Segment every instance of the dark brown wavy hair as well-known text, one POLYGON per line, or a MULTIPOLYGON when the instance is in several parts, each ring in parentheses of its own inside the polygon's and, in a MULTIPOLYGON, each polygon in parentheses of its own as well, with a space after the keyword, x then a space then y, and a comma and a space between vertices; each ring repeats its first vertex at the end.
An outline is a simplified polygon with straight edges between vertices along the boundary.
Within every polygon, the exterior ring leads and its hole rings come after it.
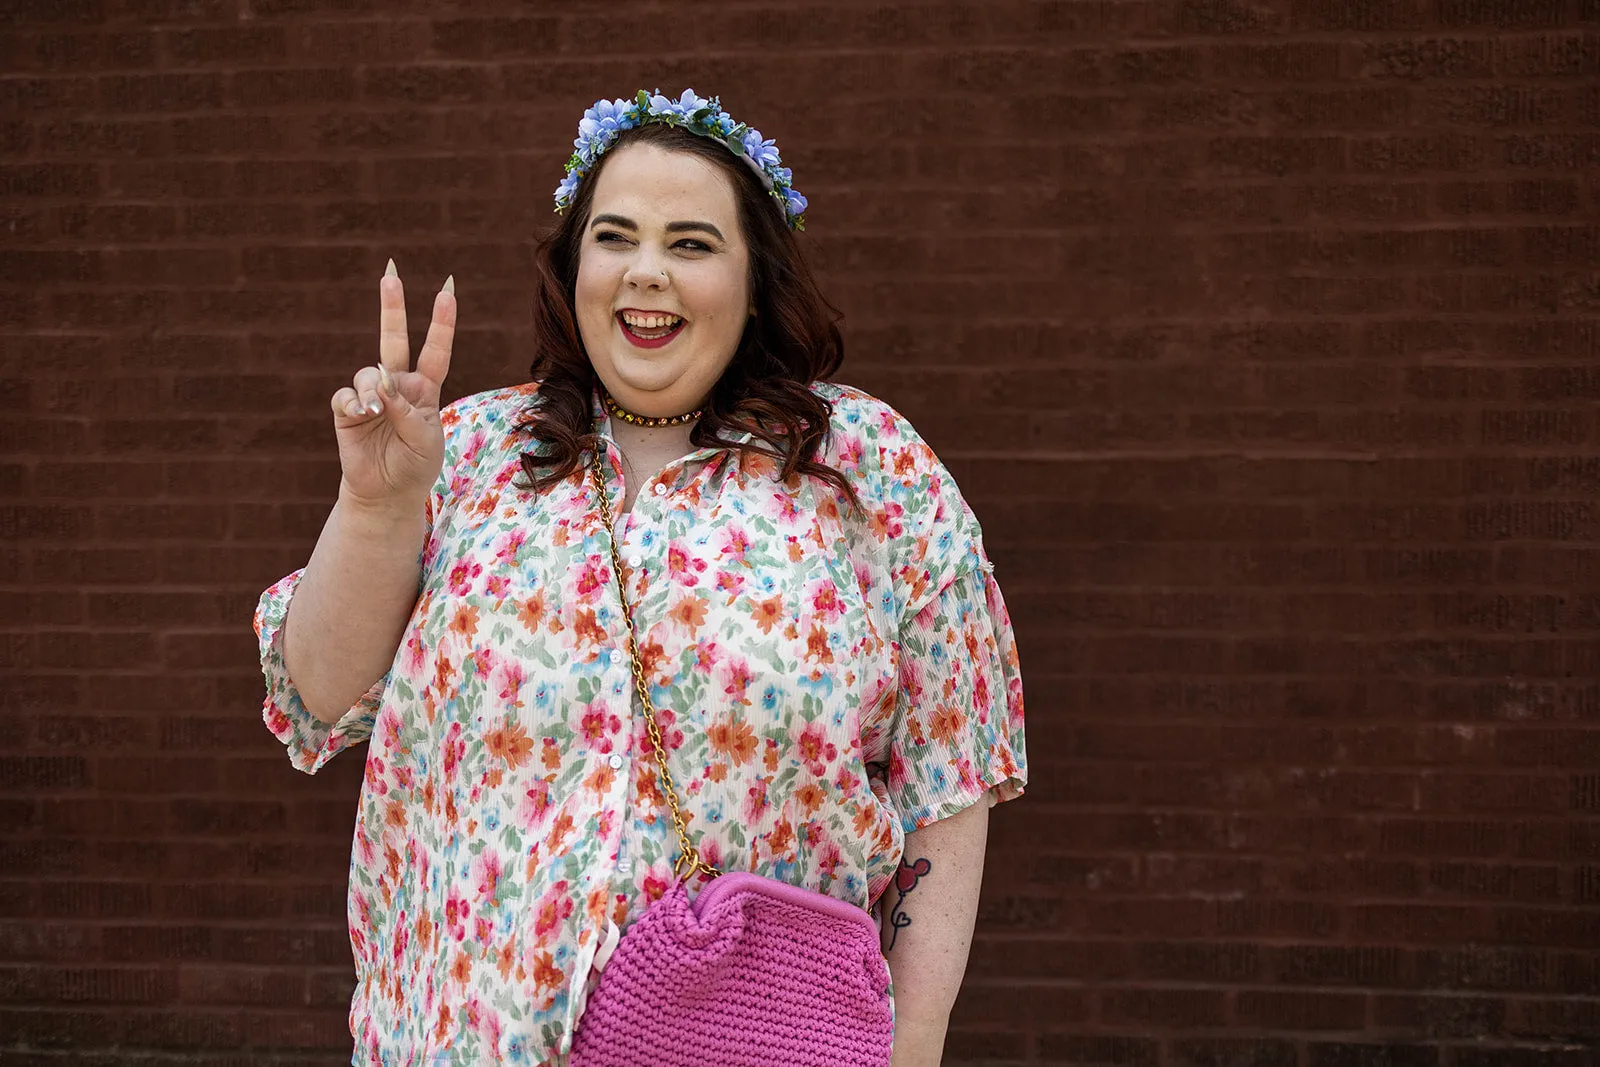
POLYGON ((535 356, 530 372, 540 390, 517 429, 529 435, 537 446, 522 456, 522 468, 532 489, 539 490, 564 479, 583 466, 584 453, 598 453, 601 441, 591 430, 591 395, 597 379, 581 341, 574 310, 580 248, 590 214, 596 182, 609 157, 626 144, 651 144, 707 159, 729 176, 735 195, 741 229, 749 248, 749 286, 756 312, 747 322, 731 364, 718 381, 689 439, 697 447, 727 447, 777 460, 784 481, 808 474, 832 484, 857 508, 860 500, 841 473, 815 459, 826 442, 832 405, 808 386, 835 373, 844 359, 839 312, 822 296, 779 207, 750 168, 720 143, 667 125, 653 124, 625 131, 584 180, 559 224, 537 244, 535 261, 538 277, 534 308, 535 356), (748 431, 752 438, 737 444, 733 438, 748 431))

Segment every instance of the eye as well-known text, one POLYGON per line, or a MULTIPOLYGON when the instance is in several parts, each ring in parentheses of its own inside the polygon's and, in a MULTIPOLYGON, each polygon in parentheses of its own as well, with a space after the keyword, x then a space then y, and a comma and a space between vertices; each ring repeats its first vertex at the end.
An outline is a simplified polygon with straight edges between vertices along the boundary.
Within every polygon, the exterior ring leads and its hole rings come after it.
POLYGON ((621 243, 625 243, 628 239, 623 235, 613 231, 602 231, 595 236, 596 243, 608 243, 612 244, 621 243))
POLYGON ((695 252, 707 252, 711 251, 710 246, 700 241, 692 239, 684 239, 677 242, 673 247, 695 252))

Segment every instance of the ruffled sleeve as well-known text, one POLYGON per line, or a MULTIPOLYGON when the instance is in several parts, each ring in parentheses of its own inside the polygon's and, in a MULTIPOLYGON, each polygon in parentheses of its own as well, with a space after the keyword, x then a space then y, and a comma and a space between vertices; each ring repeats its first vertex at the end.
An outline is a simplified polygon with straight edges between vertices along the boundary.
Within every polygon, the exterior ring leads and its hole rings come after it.
POLYGON ((1019 797, 1027 784, 1022 686, 1014 636, 1007 608, 979 545, 966 555, 977 564, 966 567, 902 625, 899 637, 900 689, 889 737, 888 795, 907 833, 955 814, 986 798, 990 805, 1019 797))
POLYGON ((262 716, 269 730, 286 746, 292 766, 305 773, 314 774, 334 755, 369 738, 378 709, 391 677, 388 672, 334 724, 327 724, 308 712, 285 666, 283 635, 289 604, 303 570, 297 570, 265 590, 259 599, 254 619, 266 692, 262 716))
MULTIPOLYGON (((269 730, 286 746, 292 766, 306 773, 315 774, 327 761, 346 748, 368 739, 393 672, 386 672, 336 723, 328 724, 315 717, 306 708, 285 666, 283 631, 290 604, 304 569, 286 576, 262 592, 253 618, 266 690, 262 716, 269 730)), ((483 418, 473 398, 464 398, 445 407, 440 414, 445 440, 445 453, 440 475, 424 503, 427 530, 423 552, 423 565, 438 551, 438 532, 449 520, 450 510, 473 460, 484 446, 483 418)))
POLYGON ((871 475, 864 480, 867 528, 887 564, 889 582, 884 608, 897 633, 899 686, 891 716, 872 722, 863 735, 868 762, 883 767, 888 799, 908 832, 953 815, 986 798, 990 804, 1019 797, 1026 785, 1022 684, 1012 624, 983 546, 981 526, 945 466, 904 418, 880 401, 861 399, 866 411, 846 423, 861 436, 860 452, 871 475))

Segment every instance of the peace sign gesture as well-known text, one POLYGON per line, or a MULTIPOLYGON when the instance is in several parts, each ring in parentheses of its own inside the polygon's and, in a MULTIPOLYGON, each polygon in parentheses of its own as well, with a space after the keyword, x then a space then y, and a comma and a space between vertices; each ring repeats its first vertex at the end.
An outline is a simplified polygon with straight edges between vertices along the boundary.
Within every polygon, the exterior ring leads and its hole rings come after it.
POLYGON ((421 503, 440 473, 445 443, 439 414, 441 389, 450 365, 457 310, 452 275, 435 298, 431 323, 414 372, 411 367, 403 287, 392 259, 380 284, 380 364, 359 370, 350 386, 339 389, 331 398, 345 494, 367 505, 421 503))

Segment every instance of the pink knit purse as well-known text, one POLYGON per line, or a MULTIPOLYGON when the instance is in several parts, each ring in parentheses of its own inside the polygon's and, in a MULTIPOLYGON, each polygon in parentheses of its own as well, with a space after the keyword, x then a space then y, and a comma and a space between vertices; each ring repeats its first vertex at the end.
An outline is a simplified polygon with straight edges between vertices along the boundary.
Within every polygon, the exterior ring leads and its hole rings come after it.
POLYGON ((570 1067, 887 1067, 892 1053, 893 1027, 889 972, 881 951, 878 926, 866 911, 834 897, 749 873, 722 874, 703 860, 688 836, 640 661, 606 490, 596 462, 591 470, 609 540, 613 571, 622 601, 635 680, 681 848, 672 887, 622 935, 586 1005, 573 1039, 570 1067), (690 901, 686 878, 696 872, 716 879, 690 901))

